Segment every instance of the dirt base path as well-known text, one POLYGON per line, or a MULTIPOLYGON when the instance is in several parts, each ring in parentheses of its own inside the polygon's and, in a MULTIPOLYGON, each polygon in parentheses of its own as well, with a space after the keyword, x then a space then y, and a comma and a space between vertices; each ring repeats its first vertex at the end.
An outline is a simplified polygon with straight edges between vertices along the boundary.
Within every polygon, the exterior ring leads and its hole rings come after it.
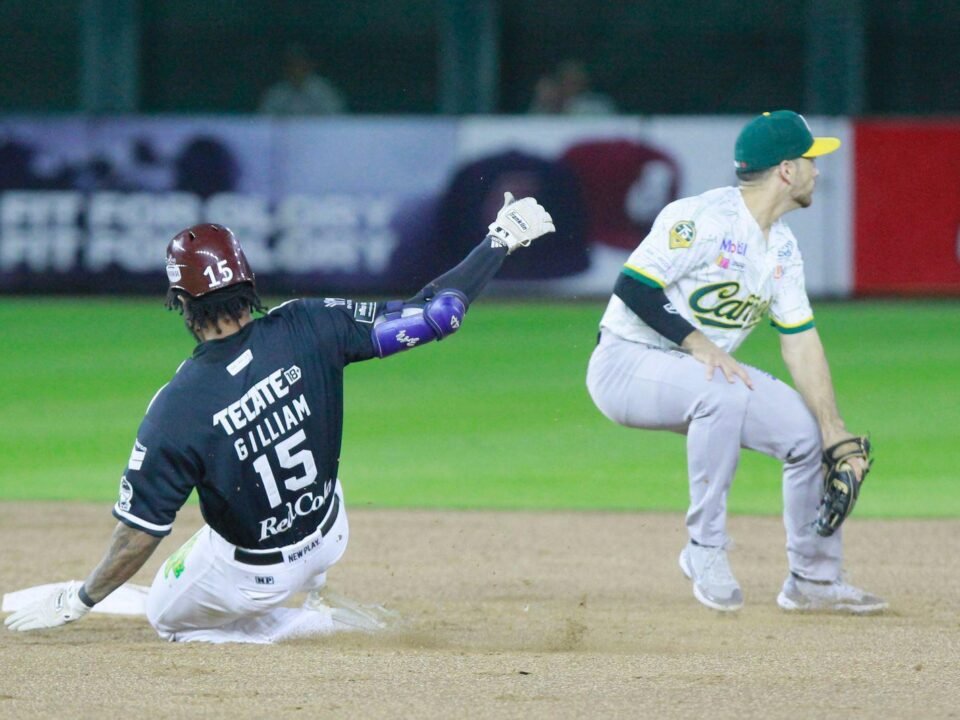
MULTIPOLYGON (((330 586, 360 602, 378 602, 401 613, 406 625, 381 636, 338 635, 269 646, 174 644, 161 642, 144 620, 95 616, 57 630, 20 634, 0 630, 0 718, 202 717, 207 718, 485 718, 655 717, 659 718, 960 717, 960 559, 955 551, 960 521, 850 521, 847 555, 853 581, 889 599, 892 609, 879 617, 792 615, 779 610, 774 601, 785 574, 783 529, 778 519, 733 517, 729 525, 736 544, 729 557, 747 600, 743 610, 732 616, 717 614, 696 602, 676 563, 685 539, 681 516, 670 514, 379 511, 351 509, 351 544, 343 561, 330 572, 330 586)), ((104 505, 36 503, 0 503, 0 592, 82 576, 100 556, 114 523, 104 505)), ((147 585, 163 560, 200 525, 199 513, 192 506, 181 513, 174 532, 135 581, 147 585)))

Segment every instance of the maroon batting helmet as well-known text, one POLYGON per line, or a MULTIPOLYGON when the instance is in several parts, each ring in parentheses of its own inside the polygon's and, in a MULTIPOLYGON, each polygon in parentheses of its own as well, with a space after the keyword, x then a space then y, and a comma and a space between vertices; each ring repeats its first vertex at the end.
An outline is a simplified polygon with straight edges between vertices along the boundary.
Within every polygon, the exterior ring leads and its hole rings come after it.
POLYGON ((230 229, 216 224, 199 224, 186 229, 177 234, 170 242, 167 249, 166 269, 171 289, 182 290, 194 298, 244 282, 255 283, 254 275, 239 243, 230 229))

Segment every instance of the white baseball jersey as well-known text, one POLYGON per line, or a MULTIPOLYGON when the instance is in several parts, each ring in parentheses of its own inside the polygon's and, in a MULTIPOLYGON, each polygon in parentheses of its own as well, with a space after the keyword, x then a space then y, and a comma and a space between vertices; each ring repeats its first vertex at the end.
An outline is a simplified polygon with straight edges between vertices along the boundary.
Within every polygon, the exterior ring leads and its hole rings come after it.
MULTIPOLYGON (((672 202, 660 212, 649 234, 629 258, 623 269, 625 274, 649 286, 663 288, 673 309, 725 351, 733 352, 768 313, 776 329, 784 333, 800 332, 813 327, 813 315, 805 289, 802 259, 796 239, 782 219, 772 225, 767 239, 746 206, 737 187, 724 187, 672 202)), ((601 327, 625 339, 658 347, 676 347, 674 343, 643 322, 620 298, 614 294, 601 320, 601 327)))

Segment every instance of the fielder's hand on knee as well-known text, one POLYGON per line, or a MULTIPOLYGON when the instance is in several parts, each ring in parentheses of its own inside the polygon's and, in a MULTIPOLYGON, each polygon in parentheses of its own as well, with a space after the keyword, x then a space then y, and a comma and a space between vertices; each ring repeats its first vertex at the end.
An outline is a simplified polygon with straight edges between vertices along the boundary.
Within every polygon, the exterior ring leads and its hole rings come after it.
POLYGON ((521 246, 526 247, 535 239, 547 233, 555 232, 553 221, 549 213, 532 197, 515 200, 511 192, 505 192, 503 206, 498 213, 495 221, 489 225, 489 236, 506 246, 509 254, 521 246))
POLYGON ((13 613, 4 620, 4 624, 11 630, 22 631, 51 628, 75 621, 86 615, 92 609, 79 598, 78 593, 83 584, 78 581, 72 581, 59 586, 47 596, 13 613))
POLYGON ((684 339, 682 346, 690 351, 691 355, 706 366, 706 377, 708 381, 712 379, 715 371, 719 368, 729 383, 734 383, 738 377, 748 388, 753 389, 753 385, 746 370, 730 355, 711 341, 699 331, 694 331, 684 339))

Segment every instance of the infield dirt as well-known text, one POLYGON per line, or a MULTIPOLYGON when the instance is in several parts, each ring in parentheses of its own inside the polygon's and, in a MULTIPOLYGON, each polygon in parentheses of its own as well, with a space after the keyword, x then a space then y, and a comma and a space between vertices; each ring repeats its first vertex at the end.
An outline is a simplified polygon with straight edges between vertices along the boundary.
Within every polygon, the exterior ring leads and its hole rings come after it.
MULTIPOLYGON (((700 606, 676 563, 685 539, 682 516, 673 514, 396 511, 350 508, 351 540, 345 559, 329 573, 330 586, 361 602, 380 603, 399 612, 404 620, 398 629, 375 635, 344 634, 266 646, 177 644, 161 642, 143 619, 93 616, 61 629, 21 634, 0 630, 0 718, 202 717, 207 718, 592 718, 596 717, 683 718, 905 718, 960 717, 960 560, 955 550, 960 521, 849 521, 846 560, 853 581, 889 599, 892 610, 874 617, 787 614, 774 601, 785 574, 784 533, 778 518, 731 517, 731 564, 744 590, 746 605, 737 615, 722 615, 700 606)), ((103 504, 0 503, 0 592, 83 576, 100 557, 115 522, 103 504)), ((202 521, 193 505, 182 511, 173 533, 134 581, 147 585, 160 564, 202 521)))

